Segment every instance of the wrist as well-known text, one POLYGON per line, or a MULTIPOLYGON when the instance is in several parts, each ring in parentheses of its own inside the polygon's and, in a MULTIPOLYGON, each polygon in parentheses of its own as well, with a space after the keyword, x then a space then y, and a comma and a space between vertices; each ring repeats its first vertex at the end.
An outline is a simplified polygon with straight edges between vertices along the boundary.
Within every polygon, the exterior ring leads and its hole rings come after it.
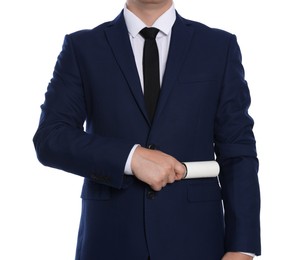
POLYGON ((135 144, 130 151, 129 155, 128 155, 124 170, 124 173, 127 175, 133 175, 132 166, 132 159, 135 151, 138 146, 140 146, 139 144, 135 144))

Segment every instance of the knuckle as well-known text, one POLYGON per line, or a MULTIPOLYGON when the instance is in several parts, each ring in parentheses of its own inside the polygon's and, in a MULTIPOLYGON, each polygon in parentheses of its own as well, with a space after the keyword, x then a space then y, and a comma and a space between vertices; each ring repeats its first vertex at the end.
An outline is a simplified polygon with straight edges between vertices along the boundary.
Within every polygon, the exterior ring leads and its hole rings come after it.
POLYGON ((168 182, 169 183, 174 183, 175 179, 170 178, 168 182))

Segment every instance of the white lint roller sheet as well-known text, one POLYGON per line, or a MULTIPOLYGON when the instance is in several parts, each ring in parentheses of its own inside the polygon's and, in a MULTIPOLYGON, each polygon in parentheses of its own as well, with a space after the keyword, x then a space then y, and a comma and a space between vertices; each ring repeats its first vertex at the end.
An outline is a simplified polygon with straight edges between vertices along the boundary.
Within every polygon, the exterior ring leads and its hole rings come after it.
POLYGON ((185 167, 186 165, 187 173, 185 179, 200 178, 217 177, 220 171, 220 169, 219 164, 215 161, 198 161, 194 162, 184 162, 185 167))

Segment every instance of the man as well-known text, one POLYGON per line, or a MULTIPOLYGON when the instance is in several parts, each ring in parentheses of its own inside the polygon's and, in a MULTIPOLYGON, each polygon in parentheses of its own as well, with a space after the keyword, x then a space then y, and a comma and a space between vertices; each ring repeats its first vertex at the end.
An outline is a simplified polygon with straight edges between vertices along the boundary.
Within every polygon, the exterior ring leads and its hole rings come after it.
POLYGON ((252 131, 253 121, 247 112, 250 102, 250 97, 241 62, 241 54, 234 35, 182 18, 175 12, 172 0, 127 0, 124 10, 114 21, 103 24, 92 30, 86 30, 67 35, 43 104, 39 128, 33 138, 38 157, 43 164, 76 174, 84 177, 82 213, 76 255, 77 260, 119 259, 184 260, 244 260, 260 254, 259 210, 260 206, 259 189, 257 173, 258 169, 254 136, 252 131), (215 178, 184 179, 186 169, 181 162, 214 160, 215 155, 220 167, 219 181, 215 178), (146 68, 159 67, 160 88, 153 113, 145 99, 147 95, 146 68), (152 45, 157 44, 159 64, 155 66, 147 66, 143 58, 146 37, 141 30, 146 27, 157 28, 156 39, 150 39, 152 45), (86 132, 82 127, 86 120, 86 132))

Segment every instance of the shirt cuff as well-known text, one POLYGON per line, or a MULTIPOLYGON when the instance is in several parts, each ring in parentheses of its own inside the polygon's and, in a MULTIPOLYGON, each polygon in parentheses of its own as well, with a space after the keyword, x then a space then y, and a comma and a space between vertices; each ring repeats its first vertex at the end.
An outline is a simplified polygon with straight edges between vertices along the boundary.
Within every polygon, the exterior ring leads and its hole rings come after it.
POLYGON ((255 257, 255 254, 251 253, 244 252, 240 252, 240 253, 253 257, 255 257))
POLYGON ((133 173, 131 167, 132 158, 135 150, 139 145, 140 144, 137 144, 133 146, 128 156, 125 166, 124 173, 127 175, 133 175, 133 173))

